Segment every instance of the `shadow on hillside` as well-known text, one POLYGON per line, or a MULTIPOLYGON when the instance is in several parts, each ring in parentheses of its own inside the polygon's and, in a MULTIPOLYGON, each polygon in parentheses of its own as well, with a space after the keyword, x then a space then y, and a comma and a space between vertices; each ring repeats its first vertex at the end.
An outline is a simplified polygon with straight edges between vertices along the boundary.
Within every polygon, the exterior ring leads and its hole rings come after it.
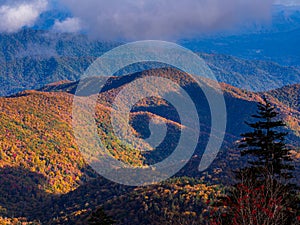
MULTIPOLYGON (((38 173, 30 171, 24 168, 16 167, 5 167, 0 169, 0 208, 0 216, 7 217, 32 217, 32 215, 37 215, 37 213, 41 208, 50 198, 49 194, 46 193, 42 190, 43 186, 46 182, 46 178, 42 175, 38 173)), ((37 217, 32 219, 38 219, 37 217)))
MULTIPOLYGON (((99 176, 96 178, 91 180, 74 191, 63 195, 58 195, 46 193, 43 189, 47 182, 47 178, 38 173, 30 171, 24 168, 16 167, 6 167, 0 169, 0 217, 17 218, 24 217, 31 221, 39 221, 43 224, 51 224, 55 218, 65 218, 65 216, 70 215, 74 212, 89 209, 93 210, 98 206, 102 204, 107 200, 125 193, 131 189, 131 188, 111 182, 99 176)), ((73 224, 72 222, 60 221, 59 224, 73 224)), ((75 221, 79 218, 73 218, 75 221)))

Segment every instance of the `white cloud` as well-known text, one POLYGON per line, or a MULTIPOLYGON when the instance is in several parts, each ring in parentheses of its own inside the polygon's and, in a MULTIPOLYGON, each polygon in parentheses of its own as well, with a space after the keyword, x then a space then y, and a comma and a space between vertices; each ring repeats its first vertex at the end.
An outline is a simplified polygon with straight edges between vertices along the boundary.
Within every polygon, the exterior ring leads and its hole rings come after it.
POLYGON ((81 22, 79 18, 68 18, 63 21, 56 20, 54 26, 53 25, 53 30, 61 32, 70 33, 75 33, 81 31, 82 27, 82 26, 81 22))
POLYGON ((32 0, 27 2, 23 1, 10 1, 4 4, 0 5, 0 32, 9 32, 7 33, 15 32, 22 28, 22 27, 27 26, 29 27, 34 25, 35 21, 37 20, 41 13, 45 11, 47 8, 48 3, 47 0, 32 0))
POLYGON ((108 0, 87 0, 83 1, 73 0, 62 0, 62 2, 70 9, 74 16, 80 18, 85 25, 90 34, 96 37, 109 40, 116 39, 126 39, 130 40, 143 39, 172 39, 184 37, 190 37, 209 32, 232 28, 238 24, 240 25, 250 21, 254 21, 266 19, 270 17, 273 0, 108 0))

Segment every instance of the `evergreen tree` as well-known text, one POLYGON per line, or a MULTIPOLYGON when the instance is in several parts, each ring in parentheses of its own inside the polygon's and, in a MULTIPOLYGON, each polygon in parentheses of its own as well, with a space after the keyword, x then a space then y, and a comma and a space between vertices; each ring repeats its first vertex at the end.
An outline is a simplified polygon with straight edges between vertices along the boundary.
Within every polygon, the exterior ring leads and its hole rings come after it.
POLYGON ((243 138, 240 145, 242 158, 246 156, 249 165, 235 172, 238 183, 230 190, 223 203, 229 206, 226 219, 222 219, 222 224, 231 224, 244 225, 253 224, 257 225, 262 224, 268 225, 279 224, 284 225, 297 224, 296 214, 297 210, 297 198, 294 192, 295 186, 285 181, 290 181, 294 167, 291 163, 292 160, 289 154, 289 150, 285 143, 285 138, 288 134, 279 130, 285 126, 282 120, 277 119, 278 114, 268 100, 265 98, 263 103, 258 103, 258 109, 257 114, 251 116, 257 121, 246 124, 253 130, 241 135, 243 138))
POLYGON ((264 103, 258 103, 258 111, 256 115, 251 116, 258 121, 251 123, 246 122, 248 126, 252 128, 252 131, 241 135, 243 138, 239 146, 242 150, 240 155, 245 156, 249 156, 248 159, 249 166, 243 171, 251 171, 251 175, 255 178, 259 178, 262 174, 267 175, 271 179, 279 179, 283 178, 287 180, 291 178, 294 167, 291 163, 292 160, 289 154, 289 150, 286 145, 285 142, 286 133, 279 131, 279 129, 285 126, 283 121, 277 119, 278 114, 268 100, 264 98, 264 103))

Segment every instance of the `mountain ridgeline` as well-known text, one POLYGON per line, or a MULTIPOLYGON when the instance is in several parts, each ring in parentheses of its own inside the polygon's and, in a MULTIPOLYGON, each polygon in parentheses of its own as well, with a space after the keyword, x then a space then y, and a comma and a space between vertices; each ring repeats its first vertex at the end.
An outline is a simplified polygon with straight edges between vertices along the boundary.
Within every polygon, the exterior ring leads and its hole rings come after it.
MULTIPOLYGON (((56 82, 63 80, 78 80, 83 73, 95 59, 114 47, 118 46, 122 43, 105 43, 89 39, 85 35, 71 34, 59 34, 47 31, 23 30, 18 33, 9 35, 5 34, 0 34, 0 48, 4 50, 0 54, 0 82, 2 87, 0 91, 0 96, 8 96, 24 90, 35 89, 40 88, 49 83, 56 82)), ((212 53, 208 54, 199 53, 212 70, 219 82, 223 82, 239 88, 255 91, 264 91, 279 88, 287 85, 300 83, 300 73, 299 68, 280 65, 272 62, 247 60, 226 55, 212 53)), ((128 74, 162 66, 158 64, 149 64, 136 64, 124 69, 117 74, 121 75, 128 74)))

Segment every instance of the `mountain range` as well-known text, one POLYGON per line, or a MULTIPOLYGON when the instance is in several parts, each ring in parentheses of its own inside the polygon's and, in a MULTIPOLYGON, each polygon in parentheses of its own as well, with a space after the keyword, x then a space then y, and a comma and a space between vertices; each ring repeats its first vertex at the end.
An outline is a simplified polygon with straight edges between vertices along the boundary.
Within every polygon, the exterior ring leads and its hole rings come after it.
MULTIPOLYGON (((108 79, 99 94, 91 91, 105 79, 100 76, 81 79, 82 74, 95 60, 106 52, 125 43, 117 42, 101 42, 79 33, 59 33, 49 29, 57 19, 64 19, 71 16, 67 11, 49 11, 41 15, 38 23, 31 29, 25 28, 14 34, 0 33, 0 156, 0 224, 102 224, 104 219, 111 217, 117 224, 144 225, 153 224, 180 225, 207 224, 217 201, 235 182, 234 171, 247 165, 247 160, 242 158, 238 146, 241 140, 241 134, 250 131, 246 123, 253 121, 252 115, 257 113, 257 104, 267 97, 286 126, 279 130, 287 133, 286 142, 295 166, 293 182, 299 186, 300 166, 300 59, 298 43, 300 39, 300 7, 273 6, 273 23, 258 27, 252 24, 237 32, 214 35, 192 40, 181 40, 177 42, 193 51, 204 60, 215 76, 218 82, 200 77, 194 77, 169 65, 158 62, 137 63, 122 69, 108 79), (158 147, 154 148, 146 141, 135 145, 120 141, 112 126, 111 115, 115 98, 134 80, 161 77, 176 83, 187 93, 188 97, 170 85, 156 83, 157 90, 167 90, 183 102, 192 99, 199 117, 200 132, 196 148, 191 158, 180 171, 164 182, 138 187, 127 186, 115 183, 98 174, 91 166, 79 147, 82 140, 88 149, 95 149, 93 141, 76 139, 74 131, 74 99, 76 94, 83 122, 87 117, 87 109, 84 104, 91 104, 93 98, 97 95, 94 117, 97 133, 109 154, 117 160, 134 167, 145 168, 149 165, 160 162, 172 154, 179 142, 181 133, 185 129, 194 131, 188 126, 184 126, 175 106, 159 95, 141 99, 133 106, 129 114, 130 133, 141 140, 152 137, 151 121, 158 125, 166 125, 166 135, 158 147), (199 171, 198 167, 204 154, 210 137, 217 138, 212 127, 212 114, 210 105, 203 90, 207 90, 215 97, 224 97, 227 112, 222 115, 226 121, 226 129, 223 143, 216 157, 212 154, 207 156, 214 161, 205 171, 199 171), (81 95, 77 91, 81 81, 90 92, 81 95), (215 91, 220 84, 222 92, 215 91)), ((146 92, 153 89, 151 85, 143 84, 138 87, 146 92)), ((119 129, 126 136, 130 134, 120 124, 119 129)), ((120 103, 125 107, 132 96, 128 96, 128 100, 120 103)), ((192 118, 189 110, 184 111, 188 118, 192 118)))
MULTIPOLYGON (((135 166, 139 166, 160 161, 169 155, 178 133, 178 117, 168 102, 158 98, 144 100, 136 104, 130 115, 132 128, 141 137, 147 137, 149 119, 154 118, 167 124, 169 130, 168 135, 156 151, 142 153, 119 142, 113 133, 110 122, 110 112, 113 100, 122 88, 134 79, 152 76, 161 76, 179 83, 190 94, 196 105, 200 116, 201 130, 198 146, 191 161, 171 179, 160 185, 135 188, 116 184, 105 179, 98 175, 86 163, 79 150, 72 131, 72 101, 78 82, 64 81, 47 85, 38 90, 24 91, 9 97, 0 97, 0 145, 1 188, 0 209, 2 217, 19 218, 18 220, 39 221, 45 224, 67 224, 82 223, 103 206, 105 211, 121 224, 147 224, 147 221, 171 221, 176 224, 189 224, 193 221, 204 221, 208 204, 222 189, 222 185, 230 183, 231 177, 230 171, 244 164, 239 158, 239 153, 234 143, 240 139, 240 133, 248 131, 245 123, 256 110, 256 103, 262 101, 263 96, 267 97, 275 106, 281 117, 287 124, 288 137, 287 141, 292 149, 297 168, 295 172, 299 177, 299 122, 300 118, 299 107, 299 85, 292 85, 266 92, 256 93, 239 89, 227 84, 221 84, 227 107, 227 129, 224 143, 217 158, 208 170, 199 173, 197 168, 210 132, 210 111, 204 96, 199 87, 192 85, 194 81, 186 73, 170 68, 145 71, 124 76, 111 78, 100 94, 95 117, 101 138, 113 156, 117 159, 135 166), (290 96, 296 96, 293 101, 289 101, 290 96)), ((95 85, 95 80, 91 79, 85 85, 95 85)), ((206 83, 211 89, 213 84, 206 83)))
POLYGON ((220 34, 210 35, 200 38, 192 40, 182 40, 180 43, 184 46, 196 52, 204 52, 214 54, 220 54, 231 55, 239 58, 251 60, 259 60, 275 62, 281 65, 299 67, 300 59, 299 51, 300 25, 300 10, 299 6, 292 6, 274 5, 272 12, 272 19, 264 24, 243 24, 243 26, 236 31, 220 34))
MULTIPOLYGON (((1 96, 8 96, 24 90, 40 88, 46 84, 63 80, 78 80, 83 73, 96 58, 112 48, 119 45, 118 43, 103 43, 96 41, 91 41, 85 36, 69 34, 57 34, 46 31, 23 30, 19 33, 12 35, 0 34, 0 46, 3 50, 0 54, 0 82, 2 86, 0 93, 1 96)), ((287 85, 300 83, 300 70, 295 67, 284 66, 272 62, 252 60, 246 60, 227 55, 199 53, 199 56, 204 59, 214 73, 217 80, 234 86, 243 89, 254 91, 263 91, 280 88, 287 85)), ((162 66, 153 64, 141 64, 133 65, 125 70, 120 71, 119 75, 128 74, 162 66)))

